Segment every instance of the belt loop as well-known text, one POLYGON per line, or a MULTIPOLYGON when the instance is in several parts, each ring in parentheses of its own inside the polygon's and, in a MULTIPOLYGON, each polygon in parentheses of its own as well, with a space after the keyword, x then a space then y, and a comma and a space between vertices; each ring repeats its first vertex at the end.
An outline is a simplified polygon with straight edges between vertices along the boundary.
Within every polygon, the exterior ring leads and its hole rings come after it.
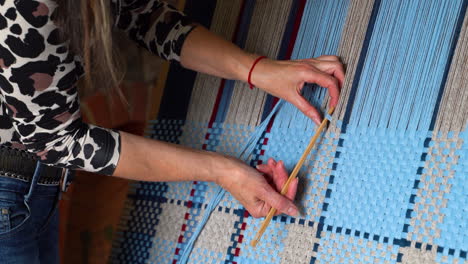
POLYGON ((61 182, 60 186, 61 190, 61 192, 65 192, 67 191, 68 183, 69 178, 71 173, 69 169, 67 168, 63 168, 62 171, 61 182))
POLYGON ((28 193, 28 194, 25 195, 25 201, 28 202, 32 195, 39 179, 43 168, 42 164, 38 161, 36 164, 36 168, 32 178, 28 193))

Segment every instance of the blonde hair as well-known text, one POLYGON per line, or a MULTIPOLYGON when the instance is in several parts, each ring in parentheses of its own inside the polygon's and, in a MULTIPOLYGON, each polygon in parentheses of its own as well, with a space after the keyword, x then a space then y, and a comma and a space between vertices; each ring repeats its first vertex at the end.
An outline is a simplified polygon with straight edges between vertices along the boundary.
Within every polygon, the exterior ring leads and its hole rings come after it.
POLYGON ((84 94, 91 94, 98 90, 109 92, 117 90, 121 99, 125 100, 122 91, 118 88, 124 74, 123 65, 117 49, 114 44, 113 37, 113 19, 109 0, 60 0, 57 12, 59 26, 62 30, 63 35, 69 42, 69 48, 74 54, 82 56, 84 63, 85 76, 83 84, 80 88, 84 94))

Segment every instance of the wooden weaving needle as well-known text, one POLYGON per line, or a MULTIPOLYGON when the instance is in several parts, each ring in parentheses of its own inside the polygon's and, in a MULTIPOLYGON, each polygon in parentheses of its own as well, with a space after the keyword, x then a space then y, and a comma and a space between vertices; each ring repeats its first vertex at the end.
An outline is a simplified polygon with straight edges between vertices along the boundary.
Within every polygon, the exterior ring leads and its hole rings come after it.
MULTIPOLYGON (((318 138, 330 120, 324 118, 321 124, 314 135, 311 139, 307 147, 303 153, 295 167, 289 177, 287 181, 282 188, 281 195, 286 195, 289 185, 296 177, 298 173, 318 138)), ((263 222, 259 230, 254 238, 251 242, 251 247, 255 247, 258 243, 269 224, 271 220, 278 210, 272 207, 263 222)), ((335 108, 333 107, 329 109, 329 115, 331 115, 335 108)))

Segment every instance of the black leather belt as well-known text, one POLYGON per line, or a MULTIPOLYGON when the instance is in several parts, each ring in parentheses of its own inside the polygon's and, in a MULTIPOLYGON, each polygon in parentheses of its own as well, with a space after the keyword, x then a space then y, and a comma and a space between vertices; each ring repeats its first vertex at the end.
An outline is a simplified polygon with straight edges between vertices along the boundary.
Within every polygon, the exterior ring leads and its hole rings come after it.
MULTIPOLYGON (((37 157, 33 154, 3 146, 0 145, 0 177, 5 177, 17 179, 24 181, 30 182, 31 181, 35 171, 37 162, 37 157)), ((62 168, 53 167, 44 165, 39 178, 38 183, 40 184, 55 185, 59 185, 64 171, 62 168)))

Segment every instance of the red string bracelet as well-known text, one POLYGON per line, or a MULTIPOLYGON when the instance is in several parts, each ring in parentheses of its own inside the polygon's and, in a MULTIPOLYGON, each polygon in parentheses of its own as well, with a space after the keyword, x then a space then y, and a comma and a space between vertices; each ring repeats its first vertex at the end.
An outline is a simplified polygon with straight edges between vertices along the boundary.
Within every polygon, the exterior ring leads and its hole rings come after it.
POLYGON ((254 86, 251 81, 251 76, 254 69, 257 63, 261 60, 268 57, 264 56, 261 56, 257 58, 254 62, 249 72, 248 79, 248 84, 250 85, 250 89, 253 89, 254 87, 254 86))

